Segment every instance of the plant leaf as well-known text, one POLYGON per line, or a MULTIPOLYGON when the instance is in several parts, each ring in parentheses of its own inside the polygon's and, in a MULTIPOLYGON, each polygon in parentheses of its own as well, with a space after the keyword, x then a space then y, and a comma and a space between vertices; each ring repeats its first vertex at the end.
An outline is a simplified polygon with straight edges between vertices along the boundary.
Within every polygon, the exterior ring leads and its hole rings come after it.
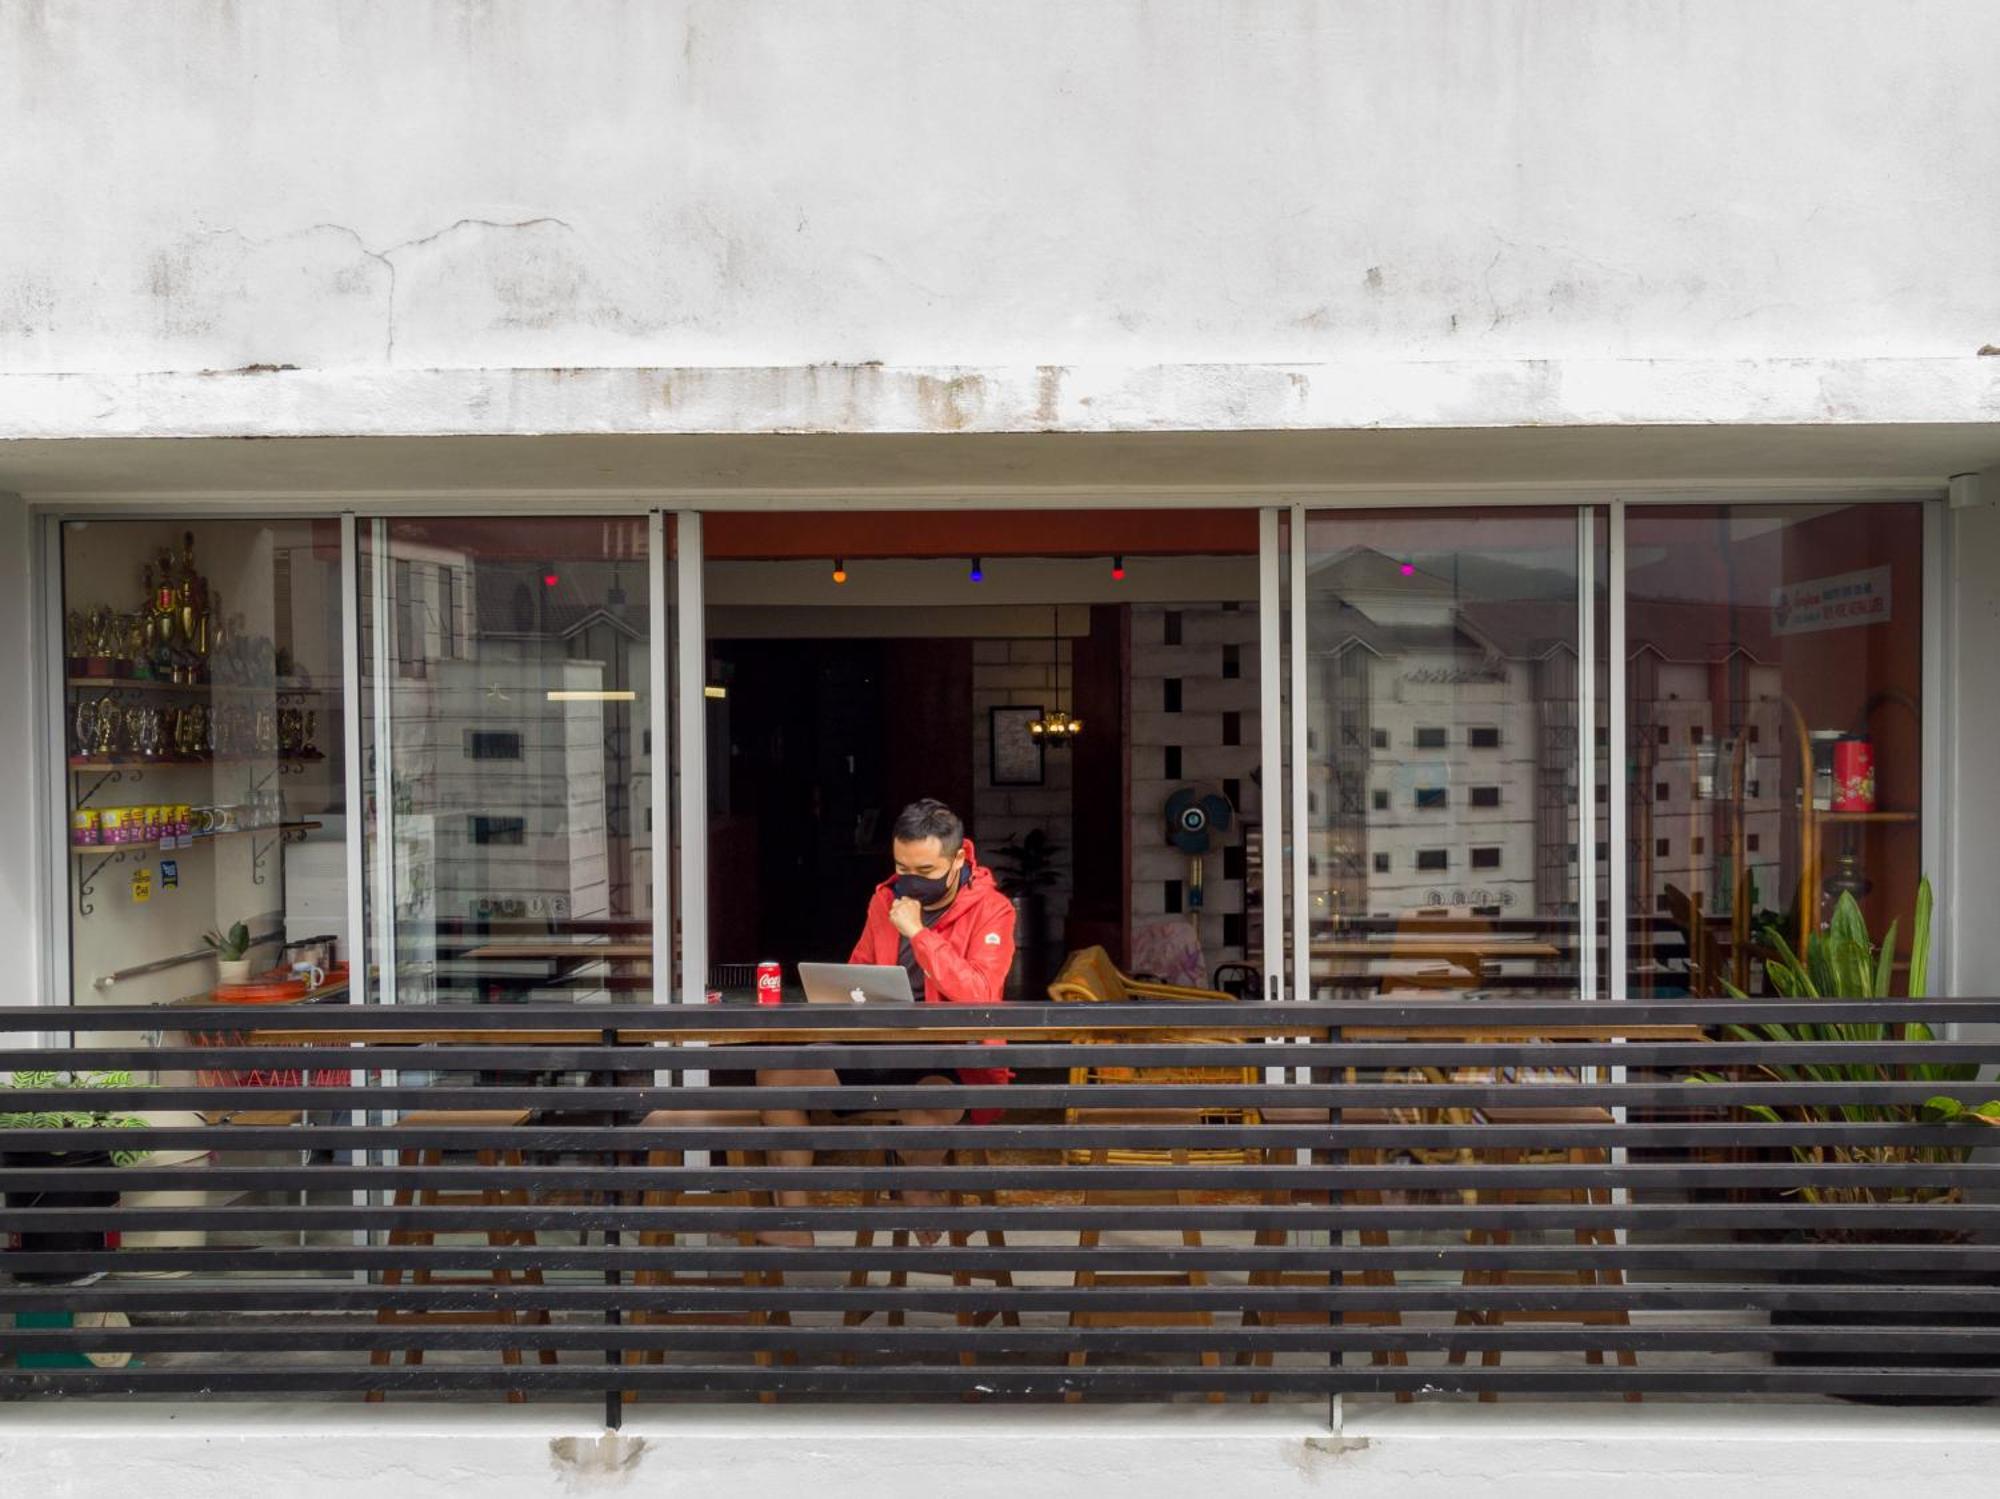
POLYGON ((1895 944, 1899 922, 1892 919, 1876 959, 1874 984, 1867 997, 1876 998, 1887 998, 1890 994, 1890 988, 1895 952, 1895 944))
POLYGON ((1872 946, 1865 919, 1851 891, 1843 891, 1837 902, 1828 927, 1828 935, 1858 944, 1864 948, 1872 946))
POLYGON ((1927 876, 1919 879, 1912 933, 1908 992, 1910 996, 1919 998, 1927 996, 1927 973, 1933 910, 1933 890, 1927 876))

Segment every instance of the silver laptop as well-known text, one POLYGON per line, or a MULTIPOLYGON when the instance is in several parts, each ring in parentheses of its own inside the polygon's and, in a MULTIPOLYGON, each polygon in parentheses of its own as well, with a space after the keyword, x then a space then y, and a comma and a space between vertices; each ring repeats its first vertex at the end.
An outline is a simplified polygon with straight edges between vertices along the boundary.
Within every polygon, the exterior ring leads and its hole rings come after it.
POLYGON ((911 1005, 915 1003, 907 971, 899 965, 801 963, 797 971, 808 1003, 837 1004, 911 1005))

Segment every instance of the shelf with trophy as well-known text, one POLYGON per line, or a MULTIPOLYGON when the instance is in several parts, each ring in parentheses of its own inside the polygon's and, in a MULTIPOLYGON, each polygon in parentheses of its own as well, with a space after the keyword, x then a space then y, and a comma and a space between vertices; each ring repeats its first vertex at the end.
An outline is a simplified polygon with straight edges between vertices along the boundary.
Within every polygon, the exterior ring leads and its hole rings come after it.
POLYGON ((287 814, 276 777, 301 774, 327 757, 317 743, 325 689, 303 675, 268 635, 251 633, 240 613, 225 613, 221 594, 196 564, 194 532, 143 566, 137 606, 121 610, 107 603, 68 612, 65 674, 72 853, 78 856, 78 913, 91 915, 90 886, 106 865, 144 854, 192 850, 241 836, 250 838, 250 884, 264 885, 266 862, 279 842, 304 835, 321 824, 287 814), (241 770, 226 788, 214 777, 201 796, 192 794, 188 777, 203 770, 241 770))

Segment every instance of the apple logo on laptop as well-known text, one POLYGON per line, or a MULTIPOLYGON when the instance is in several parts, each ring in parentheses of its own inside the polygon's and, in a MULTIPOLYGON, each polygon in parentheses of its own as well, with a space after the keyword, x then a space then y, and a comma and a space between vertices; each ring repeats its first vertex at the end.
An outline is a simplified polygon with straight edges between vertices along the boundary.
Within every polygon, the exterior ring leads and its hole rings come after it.
POLYGON ((864 990, 858 986, 850 990, 849 997, 852 1002, 858 1004, 866 1003, 866 996, 864 990))

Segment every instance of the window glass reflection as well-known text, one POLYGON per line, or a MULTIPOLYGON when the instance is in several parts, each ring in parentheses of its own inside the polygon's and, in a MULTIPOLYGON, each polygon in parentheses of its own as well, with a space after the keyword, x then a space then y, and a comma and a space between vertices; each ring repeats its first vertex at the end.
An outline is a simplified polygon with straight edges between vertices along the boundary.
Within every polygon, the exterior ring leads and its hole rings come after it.
POLYGON ((634 1001, 650 996, 653 827, 649 665, 653 641, 644 517, 610 519, 396 520, 375 529, 362 565, 364 664, 380 703, 369 724, 367 779, 377 809, 371 899, 391 902, 395 1002, 634 1001))
POLYGON ((1309 521, 1307 562, 1309 849, 1314 995, 1325 998, 1404 992, 1486 993, 1574 988, 1578 879, 1574 854, 1578 776, 1577 519, 1569 510, 1487 516, 1429 513, 1321 515, 1309 521))
POLYGON ((1920 873, 1922 562, 1922 507, 1903 505, 1633 508, 1627 519, 1630 967, 1632 994, 1720 996, 1729 985, 1757 991, 1773 931, 1797 949, 1825 922, 1843 891, 1855 895, 1875 932, 1911 910, 1920 873))

